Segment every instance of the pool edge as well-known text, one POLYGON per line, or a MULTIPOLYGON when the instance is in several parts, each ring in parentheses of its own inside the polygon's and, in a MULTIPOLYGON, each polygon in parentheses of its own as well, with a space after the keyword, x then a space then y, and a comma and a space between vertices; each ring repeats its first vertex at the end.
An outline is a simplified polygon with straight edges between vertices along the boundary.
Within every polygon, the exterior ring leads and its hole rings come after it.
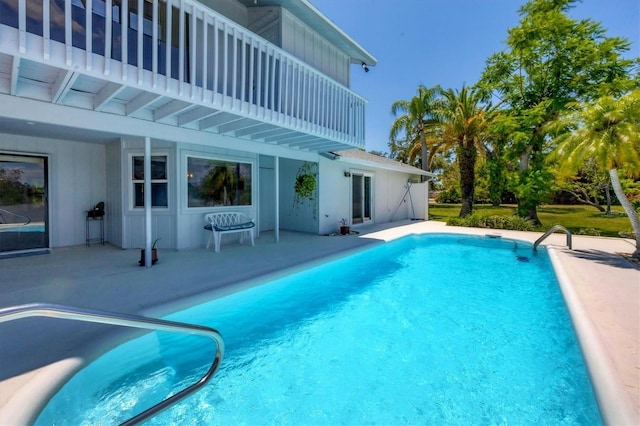
POLYGON ((561 249, 548 246, 549 257, 553 266, 564 300, 569 312, 587 368, 604 423, 610 425, 632 425, 637 423, 636 414, 631 402, 620 381, 612 361, 602 343, 602 339, 593 323, 587 314, 574 288, 574 284, 571 280, 560 258, 561 249))
MULTIPOLYGON (((615 363, 604 343, 602 333, 598 332, 593 321, 588 314, 587 308, 581 300, 577 290, 571 278, 571 268, 567 268, 566 260, 567 256, 563 249, 555 249, 545 244, 548 250, 551 261, 574 327, 593 386, 603 419, 608 424, 637 424, 638 417, 631 405, 632 401, 622 388, 623 382, 618 380, 620 376, 614 367, 615 363)), ((34 377, 23 379, 23 386, 7 399, 7 403, 0 406, 0 423, 5 425, 7 419, 31 419, 31 422, 13 422, 8 424, 32 424, 39 414, 40 410, 30 413, 18 413, 11 409, 5 411, 6 408, 16 407, 16 404, 12 404, 19 394, 24 396, 28 395, 27 400, 33 401, 33 393, 29 396, 28 390, 37 385, 34 377)), ((451 227, 426 232, 415 229, 401 235, 383 238, 380 243, 386 242, 408 235, 416 235, 438 233, 463 233, 479 235, 486 233, 487 229, 462 230, 451 227)), ((516 235, 516 239, 525 241, 534 239, 536 235, 520 233, 514 233, 500 230, 504 235, 516 235)), ((44 369, 32 372, 34 376, 46 374, 44 369)), ((385 233, 382 231, 378 233, 368 234, 368 238, 385 233)), ((69 367, 66 374, 72 376, 74 369, 69 367)), ((62 366, 50 365, 46 368, 60 369, 62 366)), ((324 257, 311 262, 327 261, 324 257)), ((342 252, 329 257, 346 255, 342 252)), ((48 393, 56 393, 52 390, 48 393)))

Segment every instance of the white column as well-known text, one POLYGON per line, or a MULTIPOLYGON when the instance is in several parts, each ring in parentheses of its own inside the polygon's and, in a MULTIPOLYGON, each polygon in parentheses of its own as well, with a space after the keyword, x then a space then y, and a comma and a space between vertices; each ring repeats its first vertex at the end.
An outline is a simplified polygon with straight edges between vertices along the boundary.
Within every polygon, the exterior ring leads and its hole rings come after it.
POLYGON ((152 230, 151 213, 152 209, 151 186, 151 146, 150 137, 145 137, 144 152, 144 206, 145 214, 145 267, 149 269, 152 265, 152 254, 151 250, 152 242, 152 230))
POLYGON ((274 229, 275 243, 279 242, 279 200, 280 196, 279 191, 279 157, 275 155, 274 160, 274 184, 275 208, 274 229))
POLYGON ((431 177, 427 177, 426 184, 426 204, 425 215, 424 219, 428 221, 429 219, 429 182, 431 181, 431 177))

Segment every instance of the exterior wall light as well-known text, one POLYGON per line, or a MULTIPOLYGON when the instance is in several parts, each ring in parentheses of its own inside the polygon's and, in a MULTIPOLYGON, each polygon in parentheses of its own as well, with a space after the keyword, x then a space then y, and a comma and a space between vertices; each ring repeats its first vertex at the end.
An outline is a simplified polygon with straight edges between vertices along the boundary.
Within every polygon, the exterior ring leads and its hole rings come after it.
POLYGON ((348 178, 351 177, 351 173, 349 171, 345 171, 344 174, 344 176, 348 178))
POLYGON ((366 63, 362 62, 361 67, 362 65, 362 67, 365 72, 369 72, 369 68, 367 67, 366 63))

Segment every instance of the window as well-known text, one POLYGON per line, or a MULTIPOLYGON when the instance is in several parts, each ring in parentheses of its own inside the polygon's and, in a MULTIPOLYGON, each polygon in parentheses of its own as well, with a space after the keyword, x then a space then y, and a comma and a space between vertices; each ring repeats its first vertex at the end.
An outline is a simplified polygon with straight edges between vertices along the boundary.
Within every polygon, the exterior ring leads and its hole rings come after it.
POLYGON ((252 202, 252 164, 232 161, 193 157, 187 157, 187 179, 188 207, 239 206, 250 206, 252 202))
MULTIPOLYGON (((167 165, 167 155, 162 156, 151 156, 151 191, 152 207, 168 207, 168 188, 167 165)), ((144 208, 144 156, 132 156, 132 177, 134 200, 133 204, 134 208, 144 208)))

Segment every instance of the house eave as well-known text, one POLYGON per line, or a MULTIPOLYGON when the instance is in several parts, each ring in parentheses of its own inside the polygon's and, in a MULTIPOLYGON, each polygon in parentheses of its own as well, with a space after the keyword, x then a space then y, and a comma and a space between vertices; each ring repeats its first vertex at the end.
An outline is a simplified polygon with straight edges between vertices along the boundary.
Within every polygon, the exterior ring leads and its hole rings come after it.
POLYGON ((405 173, 414 175, 425 176, 431 178, 435 177, 434 173, 426 171, 400 163, 394 164, 370 161, 350 157, 340 156, 339 154, 335 154, 334 160, 353 165, 380 169, 405 173))
POLYGON ((279 6, 285 8, 296 16, 309 26, 349 55, 351 63, 358 64, 365 63, 369 66, 375 66, 377 63, 377 59, 363 47, 342 30, 307 0, 257 0, 241 0, 246 7, 279 6))

